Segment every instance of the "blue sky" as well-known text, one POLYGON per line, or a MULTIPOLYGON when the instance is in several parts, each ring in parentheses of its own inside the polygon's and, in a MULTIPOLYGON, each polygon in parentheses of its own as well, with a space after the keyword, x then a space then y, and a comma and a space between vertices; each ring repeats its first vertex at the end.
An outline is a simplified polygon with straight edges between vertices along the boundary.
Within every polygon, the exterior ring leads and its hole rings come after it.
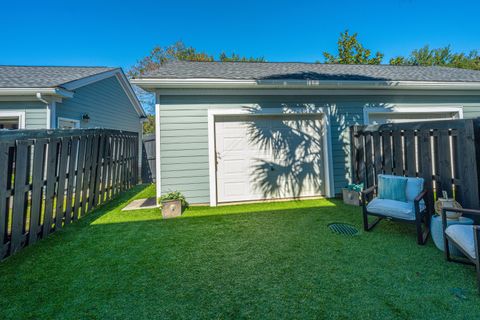
POLYGON ((368 48, 386 53, 385 63, 390 57, 400 54, 406 55, 413 49, 428 44, 436 47, 451 44, 456 51, 468 51, 480 48, 479 1, 407 0, 361 1, 281 1, 255 1, 245 0, 236 2, 222 1, 151 1, 144 0, 128 1, 99 0, 71 1, 18 1, 2 0, 0 15, 0 64, 35 65, 97 65, 120 66, 126 69, 148 53, 153 46, 170 44, 181 39, 187 44, 214 54, 233 51, 243 55, 263 56, 269 61, 315 61, 322 58, 322 51, 334 51, 339 33, 346 29, 359 33, 360 39, 368 48))

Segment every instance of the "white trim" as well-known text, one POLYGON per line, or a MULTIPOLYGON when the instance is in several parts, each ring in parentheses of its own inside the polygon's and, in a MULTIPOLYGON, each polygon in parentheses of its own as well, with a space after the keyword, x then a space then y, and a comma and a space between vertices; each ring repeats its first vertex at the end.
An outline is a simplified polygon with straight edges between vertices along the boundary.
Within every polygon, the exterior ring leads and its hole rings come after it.
POLYGON ((418 90, 423 90, 427 89, 436 90, 480 90, 480 82, 452 82, 430 81, 348 81, 322 80, 247 80, 203 78, 183 79, 168 79, 142 78, 140 79, 131 79, 130 82, 139 86, 146 90, 150 89, 169 88, 286 88, 290 87, 297 88, 340 89, 363 89, 418 90))
POLYGON ((120 70, 119 68, 115 68, 117 69, 110 70, 100 73, 99 73, 79 79, 75 80, 62 84, 62 85, 65 89, 73 91, 81 87, 100 81, 116 75, 120 70))
POLYGON ((407 106, 408 105, 397 106, 387 107, 389 106, 379 107, 370 107, 366 106, 363 108, 363 112, 364 124, 370 124, 369 113, 380 114, 397 113, 404 114, 427 113, 435 114, 436 113, 457 113, 459 119, 463 119, 463 106, 444 106, 436 104, 438 105, 424 106, 426 105, 420 106, 413 105, 407 106))
POLYGON ((395 96, 426 96, 430 95, 441 96, 463 96, 467 95, 476 96, 480 95, 480 89, 476 90, 464 90, 460 89, 456 90, 433 90, 429 89, 415 90, 409 89, 399 90, 395 90, 391 88, 367 89, 332 89, 308 88, 294 88, 290 87, 280 88, 270 88, 259 87, 255 88, 203 88, 161 88, 151 89, 149 90, 158 92, 162 95, 183 95, 187 96, 226 95, 256 95, 261 96, 266 95, 289 96, 314 96, 318 95, 329 96, 380 96, 384 95, 395 96))
POLYGON ((63 117, 57 117, 57 129, 59 126, 59 122, 61 121, 65 121, 74 122, 76 124, 75 127, 76 128, 80 128, 80 120, 74 119, 63 117))
POLYGON ((209 165, 210 202, 210 206, 217 206, 218 202, 217 195, 216 159, 215 140, 215 116, 238 115, 266 116, 269 115, 321 115, 326 128, 326 132, 323 136, 324 156, 326 160, 324 165, 325 187, 326 197, 334 197, 333 164, 333 156, 332 154, 330 129, 329 112, 323 108, 317 108, 315 112, 309 111, 303 112, 305 109, 297 108, 293 109, 299 112, 289 113, 285 113, 283 108, 278 108, 258 109, 256 113, 252 113, 250 109, 235 108, 230 109, 208 109, 208 143, 209 165))
POLYGON ((11 96, 16 96, 31 95, 34 101, 37 93, 41 93, 43 95, 50 95, 59 97, 64 98, 73 98, 73 92, 60 88, 0 88, 0 95, 11 96))
POLYGON ((22 111, 6 111, 0 110, 0 117, 18 117, 19 121, 19 129, 25 129, 26 125, 26 112, 22 111))
POLYGON ((47 104, 46 105, 46 129, 53 129, 57 127, 56 124, 56 103, 55 101, 51 101, 47 104))
POLYGON ((161 196, 162 192, 161 187, 161 152, 160 148, 161 144, 160 125, 160 96, 156 93, 155 116, 155 128, 156 150, 156 159, 155 163, 156 171, 155 176, 156 174, 156 189, 157 199, 161 196))

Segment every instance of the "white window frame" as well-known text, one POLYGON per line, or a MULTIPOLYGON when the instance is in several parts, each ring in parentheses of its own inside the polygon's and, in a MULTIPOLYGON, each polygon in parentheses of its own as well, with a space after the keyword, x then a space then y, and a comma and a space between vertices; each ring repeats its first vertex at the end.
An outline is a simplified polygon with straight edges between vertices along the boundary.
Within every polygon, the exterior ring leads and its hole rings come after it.
POLYGON ((217 190, 216 159, 215 142, 215 116, 241 116, 250 115, 255 116, 276 115, 281 115, 285 116, 292 115, 312 115, 321 116, 326 129, 326 133, 323 137, 324 153, 324 159, 326 159, 324 167, 325 179, 325 190, 326 196, 330 198, 334 196, 334 189, 333 162, 329 108, 316 108, 315 111, 306 111, 301 108, 294 108, 295 113, 285 113, 282 108, 274 108, 260 109, 254 113, 247 109, 241 108, 235 108, 231 109, 208 109, 208 143, 209 165, 210 204, 213 208, 218 205, 217 190))
POLYGON ((19 119, 19 128, 17 129, 25 129, 26 124, 25 123, 25 117, 26 113, 23 111, 0 111, 0 117, 18 117, 19 119))
POLYGON ((427 106, 419 106, 411 105, 409 106, 401 106, 387 107, 389 106, 381 107, 370 107, 366 106, 363 108, 364 124, 366 125, 370 124, 369 113, 379 114, 387 114, 391 113, 402 114, 427 113, 458 113, 458 119, 463 119, 463 106, 441 106, 437 105, 427 106))
POLYGON ((61 120, 66 121, 74 122, 76 124, 75 128, 77 129, 80 128, 80 120, 73 119, 64 117, 58 117, 57 120, 57 128, 59 128, 59 124, 61 120))

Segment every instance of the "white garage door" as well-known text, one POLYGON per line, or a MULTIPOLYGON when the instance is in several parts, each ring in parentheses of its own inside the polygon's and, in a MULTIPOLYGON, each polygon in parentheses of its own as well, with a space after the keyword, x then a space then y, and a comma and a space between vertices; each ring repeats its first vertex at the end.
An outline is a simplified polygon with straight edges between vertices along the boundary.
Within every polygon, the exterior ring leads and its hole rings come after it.
POLYGON ((267 199, 290 198, 325 195, 323 135, 325 131, 321 115, 315 116, 285 116, 228 116, 215 118, 215 142, 217 165, 217 192, 218 202, 246 201, 267 199))

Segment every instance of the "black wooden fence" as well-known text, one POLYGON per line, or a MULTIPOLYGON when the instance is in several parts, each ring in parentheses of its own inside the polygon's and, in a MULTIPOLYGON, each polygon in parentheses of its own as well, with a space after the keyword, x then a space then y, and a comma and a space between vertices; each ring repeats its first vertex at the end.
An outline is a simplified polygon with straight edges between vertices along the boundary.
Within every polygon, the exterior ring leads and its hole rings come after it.
POLYGON ((150 183, 155 182, 156 176, 156 144, 155 133, 151 134, 146 134, 143 136, 142 147, 142 183, 150 183))
POLYGON ((109 200, 122 191, 129 189, 137 183, 138 167, 138 133, 99 129, 71 130, 21 130, 0 132, 0 259, 12 254, 85 215, 96 206, 109 200))
POLYGON ((429 190, 428 206, 432 206, 436 194, 441 195, 441 191, 445 190, 465 207, 470 208, 479 208, 479 190, 476 145, 480 143, 475 133, 478 126, 478 120, 450 120, 448 121, 434 121, 362 126, 354 126, 350 128, 352 151, 352 170, 354 182, 363 182, 367 187, 376 184, 377 174, 382 173, 425 178, 425 187, 429 190))

